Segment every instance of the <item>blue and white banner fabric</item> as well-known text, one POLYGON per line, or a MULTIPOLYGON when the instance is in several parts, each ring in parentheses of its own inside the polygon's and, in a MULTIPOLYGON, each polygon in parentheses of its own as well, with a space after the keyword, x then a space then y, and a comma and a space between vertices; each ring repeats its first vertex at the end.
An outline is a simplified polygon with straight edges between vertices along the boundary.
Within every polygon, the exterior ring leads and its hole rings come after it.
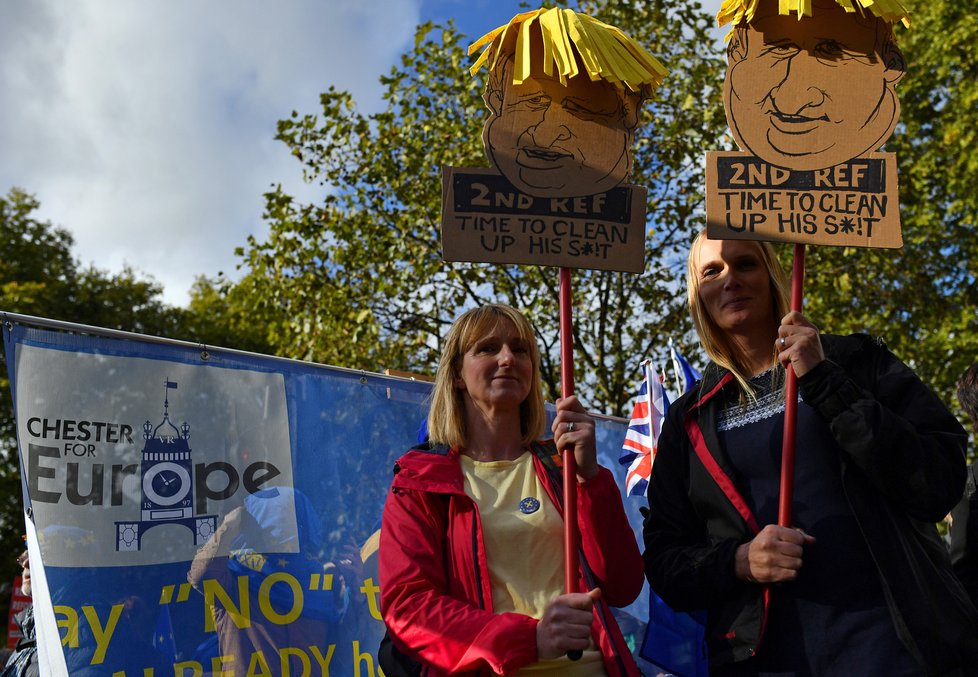
MULTIPOLYGON (((427 383, 270 358, 134 340, 85 336, 13 324, 3 330, 14 402, 31 557, 42 674, 123 677, 202 677, 206 675, 379 675, 375 652, 385 631, 380 618, 376 554, 381 513, 395 459, 414 444, 426 411, 427 383)), ((624 480, 616 458, 625 431, 622 422, 599 420, 599 459, 624 480)), ((635 620, 635 638, 642 638, 647 607, 641 599, 621 613, 635 620)), ((629 514, 639 535, 641 516, 629 514)))

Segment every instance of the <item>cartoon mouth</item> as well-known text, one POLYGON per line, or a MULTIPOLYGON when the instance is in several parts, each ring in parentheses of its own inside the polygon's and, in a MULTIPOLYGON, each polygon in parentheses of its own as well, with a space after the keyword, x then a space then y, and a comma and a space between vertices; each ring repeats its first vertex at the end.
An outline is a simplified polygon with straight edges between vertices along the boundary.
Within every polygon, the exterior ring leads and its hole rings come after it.
POLYGON ((556 165, 565 160, 573 160, 573 155, 569 153, 555 151, 536 148, 521 148, 518 154, 517 163, 522 166, 537 169, 554 169, 556 165))
POLYGON ((824 115, 817 117, 813 117, 775 112, 770 113, 773 127, 780 132, 787 134, 804 134, 814 130, 820 127, 822 123, 828 122, 828 118, 824 115))

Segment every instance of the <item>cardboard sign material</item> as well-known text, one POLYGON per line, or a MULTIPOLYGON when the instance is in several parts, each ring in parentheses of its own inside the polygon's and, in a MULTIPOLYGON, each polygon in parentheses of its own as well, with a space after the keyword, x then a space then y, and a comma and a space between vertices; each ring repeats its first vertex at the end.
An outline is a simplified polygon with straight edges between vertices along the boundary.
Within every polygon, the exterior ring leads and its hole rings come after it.
POLYGON ((847 12, 834 0, 813 0, 809 17, 781 14, 776 0, 760 0, 751 18, 733 29, 728 47, 728 67, 724 84, 724 100, 728 125, 743 153, 707 153, 707 219, 709 236, 724 239, 752 239, 822 245, 894 248, 902 246, 895 156, 876 152, 889 137, 898 121, 900 107, 895 88, 907 70, 904 58, 894 42, 891 25, 867 12, 847 12))
POLYGON ((884 248, 902 247, 895 153, 873 153, 825 169, 798 171, 778 167, 748 153, 712 152, 707 154, 707 232, 710 239, 749 239, 823 245, 884 248))
POLYGON ((888 24, 873 17, 847 12, 832 0, 813 3, 813 16, 801 19, 779 14, 777 1, 762 0, 751 23, 736 28, 728 47, 728 66, 724 83, 724 100, 728 124, 739 147, 769 163, 797 171, 828 168, 877 149, 890 137, 899 117, 900 106, 895 87, 905 73, 905 63, 888 24))
POLYGON ((502 78, 490 76, 484 99, 491 112, 484 126, 483 143, 490 161, 520 192, 539 197, 575 197, 606 192, 624 181, 631 168, 631 149, 638 120, 639 95, 624 91, 605 81, 591 81, 587 75, 581 74, 562 83, 559 78, 547 75, 539 65, 533 71, 533 77, 517 84, 513 83, 513 63, 510 57, 501 68, 502 78))
POLYGON ((443 257, 450 261, 511 263, 633 272, 644 272, 646 189, 625 184, 632 165, 632 145, 642 102, 661 81, 666 69, 650 54, 616 28, 566 8, 543 8, 515 16, 511 22, 486 34, 470 47, 470 52, 486 47, 471 72, 487 67, 488 77, 483 98, 490 113, 483 128, 483 143, 492 169, 443 167, 442 226, 443 257))
POLYGON ((443 259, 454 261, 529 264, 640 273, 644 271, 645 212, 647 193, 642 186, 619 185, 604 193, 586 196, 564 197, 540 197, 519 191, 502 175, 493 169, 444 167, 443 171, 442 234, 443 259))

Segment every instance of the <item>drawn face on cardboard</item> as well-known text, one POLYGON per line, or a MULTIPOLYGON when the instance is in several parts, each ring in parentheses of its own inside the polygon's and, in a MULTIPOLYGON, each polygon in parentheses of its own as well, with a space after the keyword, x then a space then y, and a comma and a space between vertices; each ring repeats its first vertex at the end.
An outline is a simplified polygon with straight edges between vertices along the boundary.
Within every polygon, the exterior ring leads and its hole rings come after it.
POLYGON ((724 90, 728 123, 740 148, 769 162, 792 170, 810 170, 830 167, 878 149, 890 136, 899 117, 899 104, 894 88, 905 72, 904 58, 894 43, 889 26, 883 20, 844 11, 834 0, 816 0, 813 4, 813 16, 799 19, 793 15, 779 15, 774 0, 762 0, 752 23, 737 29, 728 49, 728 66, 724 90))
POLYGON ((491 73, 484 99, 492 113, 484 125, 483 140, 491 163, 521 192, 538 197, 567 197, 584 196, 608 191, 624 181, 631 167, 631 149, 641 96, 619 89, 604 80, 591 81, 585 73, 569 80, 565 87, 557 78, 547 76, 534 64, 533 76, 520 84, 513 84, 512 57, 491 73))

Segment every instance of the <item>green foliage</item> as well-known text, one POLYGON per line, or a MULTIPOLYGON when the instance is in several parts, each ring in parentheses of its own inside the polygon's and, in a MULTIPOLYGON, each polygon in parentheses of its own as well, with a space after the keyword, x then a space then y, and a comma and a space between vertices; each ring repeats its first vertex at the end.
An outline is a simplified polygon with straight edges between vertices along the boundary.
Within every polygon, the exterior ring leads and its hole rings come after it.
POLYGON ((907 63, 907 74, 898 87, 902 108, 900 125, 885 149, 898 154, 903 250, 809 248, 806 311, 820 327, 834 332, 865 331, 882 336, 895 353, 914 367, 924 382, 932 386, 949 406, 956 406, 953 384, 978 355, 978 246, 974 228, 978 222, 978 155, 974 152, 978 139, 978 67, 974 47, 978 39, 978 28, 964 4, 946 0, 915 4, 911 30, 895 29, 907 63))
MULTIPOLYGON (((481 139, 486 113, 481 97, 484 73, 473 79, 468 73, 467 40, 453 28, 425 24, 418 29, 414 47, 385 78, 384 111, 362 115, 349 94, 331 89, 323 94, 318 114, 295 114, 279 123, 278 136, 302 163, 304 177, 325 189, 321 204, 300 204, 279 187, 266 195, 267 240, 252 239, 239 251, 251 273, 242 285, 263 311, 284 319, 273 339, 279 353, 355 368, 433 371, 444 330, 464 308, 490 301, 504 301, 525 310, 536 328, 544 354, 544 375, 550 398, 558 395, 558 271, 539 267, 446 263, 441 258, 439 233, 442 166, 486 166, 481 139)), ((720 97, 721 61, 708 51, 710 19, 695 2, 660 0, 637 4, 620 1, 601 2, 583 9, 621 28, 657 55, 672 69, 665 85, 645 108, 643 126, 637 134, 633 183, 649 187, 647 271, 643 276, 583 270, 574 272, 575 342, 578 388, 596 410, 625 414, 641 357, 663 350, 668 336, 681 337, 689 327, 680 289, 684 254, 692 233, 702 225, 702 151, 716 146, 725 124, 720 97)))
POLYGON ((70 253, 73 242, 71 235, 65 230, 36 222, 30 215, 40 206, 34 197, 18 189, 12 189, 5 198, 0 198, 0 247, 4 255, 0 259, 0 280, 4 285, 3 289, 4 299, 30 303, 42 295, 44 286, 68 283, 73 276, 74 266, 70 253))
POLYGON ((274 339, 283 320, 262 313, 260 306, 247 292, 248 280, 234 284, 222 276, 212 279, 200 275, 195 282, 190 294, 191 298, 188 308, 183 313, 184 334, 205 345, 230 347, 240 350, 269 354, 275 354, 274 339))

